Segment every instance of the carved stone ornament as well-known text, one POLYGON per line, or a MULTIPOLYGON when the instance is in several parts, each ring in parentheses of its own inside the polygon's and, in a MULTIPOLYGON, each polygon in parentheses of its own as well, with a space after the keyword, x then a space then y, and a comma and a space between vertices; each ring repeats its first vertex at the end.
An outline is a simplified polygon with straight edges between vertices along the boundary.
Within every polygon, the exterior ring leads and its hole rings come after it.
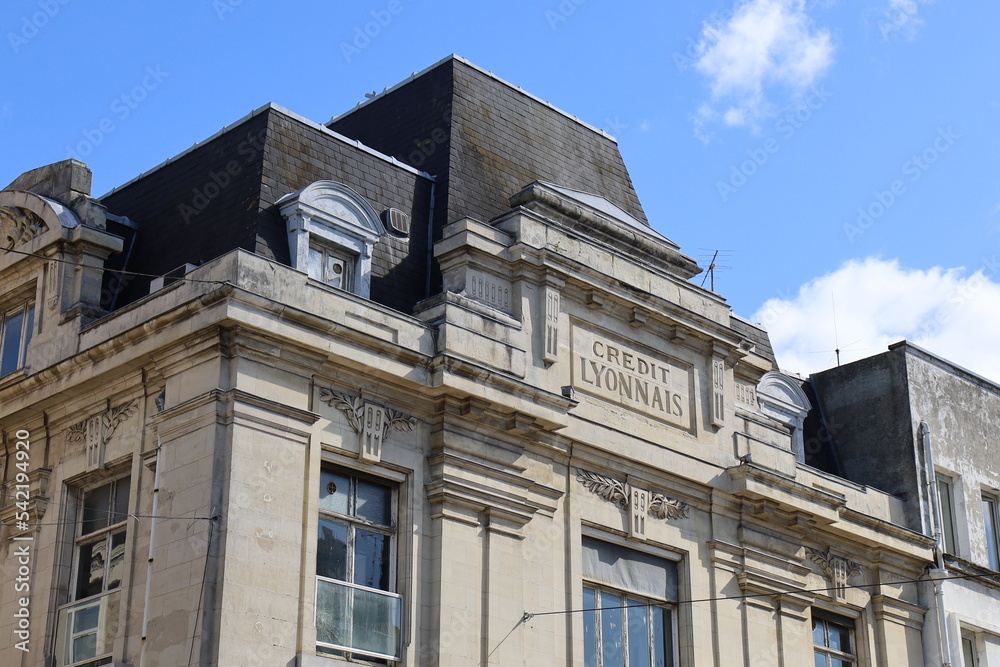
POLYGON ((366 460, 380 461, 382 443, 390 431, 413 431, 417 419, 403 413, 366 400, 359 395, 355 396, 339 392, 331 388, 320 388, 320 400, 343 412, 349 424, 361 438, 361 457, 366 460))
POLYGON ((858 563, 841 556, 833 554, 830 548, 822 550, 807 546, 806 550, 810 559, 819 565, 824 574, 831 582, 837 599, 844 599, 846 595, 846 590, 849 585, 849 579, 862 573, 863 567, 858 563))
POLYGON ((689 508, 686 503, 657 492, 636 489, 627 483, 589 471, 578 469, 577 480, 589 491, 607 501, 615 504, 631 513, 630 528, 630 536, 645 538, 645 519, 647 515, 655 519, 669 520, 688 517, 689 508))
POLYGON ((119 426, 136 412, 139 404, 138 398, 88 418, 69 427, 67 436, 67 440, 71 442, 86 442, 88 470, 102 468, 104 464, 104 454, 106 446, 119 426))
POLYGON ((0 239, 4 243, 4 248, 9 250, 34 238, 47 231, 47 227, 43 220, 35 212, 19 207, 0 207, 0 239))

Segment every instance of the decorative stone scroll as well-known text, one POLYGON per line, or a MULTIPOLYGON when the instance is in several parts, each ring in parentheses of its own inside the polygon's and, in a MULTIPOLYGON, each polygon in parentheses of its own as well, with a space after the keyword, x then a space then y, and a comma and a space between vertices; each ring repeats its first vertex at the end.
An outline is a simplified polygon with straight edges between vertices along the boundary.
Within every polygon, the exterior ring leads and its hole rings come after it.
POLYGON ((0 238, 4 244, 4 248, 10 250, 17 246, 27 242, 47 231, 47 227, 43 220, 35 213, 27 209, 19 207, 0 207, 0 238))
POLYGON ((87 470, 103 468, 106 446, 119 426, 136 412, 139 404, 138 399, 133 400, 90 417, 69 427, 67 437, 69 442, 85 442, 87 454, 87 470))
POLYGON ((560 293, 555 287, 546 286, 544 290, 545 305, 544 322, 544 348, 542 358, 545 363, 554 363, 558 360, 559 337, 560 293))
POLYGON ((711 422, 713 426, 721 427, 725 425, 725 362, 723 357, 714 354, 711 360, 712 386, 711 415, 711 422))
POLYGON ((846 591, 849 584, 849 579, 862 573, 863 567, 858 563, 839 555, 834 555, 830 548, 822 550, 807 546, 806 551, 811 560, 819 565, 825 576, 831 581, 836 599, 843 600, 846 596, 846 591))
POLYGON ((360 451, 362 459, 375 462, 380 461, 382 445, 390 430, 413 431, 417 419, 403 413, 363 399, 360 395, 354 396, 339 392, 331 388, 320 388, 320 400, 343 412, 348 422, 360 437, 360 451))
POLYGON ((615 479, 581 469, 577 471, 577 480, 587 489, 604 500, 615 504, 630 513, 629 536, 645 539, 646 516, 656 519, 668 520, 688 517, 689 508, 686 503, 657 492, 638 489, 615 479))

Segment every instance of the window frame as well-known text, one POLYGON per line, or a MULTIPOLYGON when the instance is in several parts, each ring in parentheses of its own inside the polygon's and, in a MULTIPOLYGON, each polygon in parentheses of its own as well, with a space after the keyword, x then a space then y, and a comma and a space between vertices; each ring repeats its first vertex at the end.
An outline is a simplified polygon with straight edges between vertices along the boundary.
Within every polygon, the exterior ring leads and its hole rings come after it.
POLYGON ((826 667, 831 667, 831 660, 836 659, 854 667, 860 667, 861 662, 858 644, 857 619, 826 611, 821 609, 813 608, 811 612, 812 630, 812 643, 813 665, 818 654, 825 657, 826 667), (844 652, 829 646, 830 640, 829 627, 832 624, 848 630, 851 647, 851 652, 844 652), (820 645, 816 643, 816 627, 817 621, 822 622, 824 629, 824 644, 820 645))
POLYGON ((958 548, 956 524, 956 498, 955 491, 957 484, 957 479, 946 473, 935 471, 936 492, 938 500, 938 519, 940 526, 942 543, 945 552, 954 555, 959 555, 958 548))
POLYGON ((679 665, 678 624, 678 609, 676 604, 668 601, 654 599, 647 596, 622 590, 584 578, 582 588, 584 618, 584 665, 602 667, 604 656, 602 610, 617 610, 622 612, 621 620, 622 663, 627 667, 631 658, 629 652, 629 630, 632 621, 628 616, 628 611, 633 608, 642 607, 646 609, 644 624, 647 632, 646 641, 649 651, 650 664, 654 664, 658 656, 653 654, 656 649, 655 643, 653 609, 662 609, 669 624, 669 635, 665 635, 664 641, 665 657, 669 659, 665 667, 674 667, 679 665), (588 661, 587 633, 588 615, 593 617, 593 631, 594 653, 592 662, 588 661), (603 607, 601 603, 602 595, 614 595, 620 598, 621 605, 603 607), (587 589, 593 590, 594 602, 592 607, 585 602, 587 589))
POLYGON ((357 261, 357 255, 343 247, 329 244, 319 240, 311 240, 309 244, 309 261, 305 269, 307 274, 313 279, 332 287, 354 293, 355 268, 357 261), (329 263, 331 259, 341 264, 342 270, 338 280, 328 275, 329 263), (313 257, 313 251, 320 254, 318 267, 313 257), (313 273, 320 273, 318 277, 313 273))
POLYGON ((977 638, 974 633, 963 628, 960 634, 960 639, 962 650, 963 667, 979 667, 980 663, 979 656, 979 650, 977 638), (971 653, 967 653, 967 646, 971 649, 971 653), (971 656, 971 662, 967 659, 971 656))
MULTIPOLYGON (((119 535, 123 535, 122 548, 127 554, 128 526, 128 506, 132 501, 131 475, 124 475, 113 479, 103 480, 99 483, 77 489, 78 496, 76 510, 78 531, 74 531, 72 576, 70 594, 72 603, 81 603, 92 598, 97 598, 109 592, 120 589, 122 580, 118 579, 118 584, 111 588, 107 586, 111 569, 114 538, 119 535), (106 486, 111 486, 109 505, 109 520, 118 513, 115 509, 119 495, 118 491, 121 481, 125 481, 128 495, 124 517, 119 521, 105 525, 87 533, 82 532, 85 528, 85 495, 106 486), (80 597, 80 571, 82 551, 83 546, 105 543, 105 553, 108 554, 103 565, 102 591, 80 597)), ((124 560, 122 566, 124 571, 124 560)))
POLYGON ((128 524, 134 500, 133 477, 122 465, 114 476, 103 476, 99 481, 67 483, 68 515, 74 518, 65 535, 70 553, 66 559, 70 565, 68 580, 67 603, 58 607, 57 626, 54 650, 56 666, 89 667, 111 663, 113 658, 113 638, 107 636, 107 628, 113 614, 120 614, 122 597, 128 570, 129 529, 128 524), (81 589, 81 568, 94 559, 93 551, 89 561, 84 559, 84 548, 93 545, 103 545, 103 561, 101 565, 100 590, 81 589), (100 490, 107 486, 107 517, 87 516, 87 496, 100 490), (93 655, 76 656, 76 641, 90 636, 95 637, 93 649, 93 655), (92 625, 81 629, 75 628, 79 615, 95 609, 97 615, 92 625), (111 573, 117 568, 118 577, 112 581, 111 573))
POLYGON ((315 575, 317 582, 314 603, 314 625, 318 628, 320 608, 319 599, 319 581, 330 582, 357 590, 371 592, 396 599, 399 606, 399 634, 396 647, 396 655, 383 654, 356 648, 350 648, 316 640, 317 654, 330 656, 342 660, 367 664, 385 664, 402 660, 402 655, 405 630, 405 598, 398 590, 399 571, 397 566, 399 549, 399 496, 402 484, 397 480, 367 473, 324 461, 321 467, 321 485, 323 472, 330 472, 350 479, 351 489, 347 514, 317 506, 315 575), (355 548, 358 528, 386 536, 388 540, 388 554, 385 558, 388 575, 385 589, 358 584, 353 581, 356 573, 355 548), (319 575, 319 535, 321 523, 323 519, 347 526, 346 559, 344 579, 319 575), (389 490, 388 524, 382 524, 357 516, 357 483, 360 480, 381 486, 389 490))
POLYGON ((981 495, 983 518, 984 539, 986 548, 987 566, 994 571, 1000 571, 1000 498, 992 493, 984 490, 981 495))
POLYGON ((27 298, 22 300, 11 302, 4 306, 0 307, 0 379, 12 374, 25 367, 27 359, 27 351, 34 333, 36 314, 36 304, 33 298, 27 298), (13 367, 5 369, 3 365, 3 361, 7 351, 8 325, 10 318, 21 315, 20 329, 15 342, 18 348, 13 367))

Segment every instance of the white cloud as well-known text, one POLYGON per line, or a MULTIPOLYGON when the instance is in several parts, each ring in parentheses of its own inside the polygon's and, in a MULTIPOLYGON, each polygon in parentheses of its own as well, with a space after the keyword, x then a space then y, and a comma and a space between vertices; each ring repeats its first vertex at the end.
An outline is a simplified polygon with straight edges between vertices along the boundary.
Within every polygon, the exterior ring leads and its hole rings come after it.
POLYGON ((812 19, 805 13, 805 0, 740 0, 728 20, 715 20, 704 24, 697 50, 696 70, 707 78, 712 95, 711 104, 702 105, 694 119, 698 136, 704 136, 705 123, 720 120, 730 126, 756 126, 757 121, 774 113, 767 94, 783 96, 782 103, 791 103, 804 94, 832 64, 834 47, 828 30, 815 28, 812 19))
POLYGON ((932 268, 926 271, 902 269, 897 262, 871 258, 849 261, 832 273, 819 277, 800 287, 797 293, 768 300, 752 318, 768 329, 781 369, 806 375, 834 366, 836 362, 834 350, 840 344, 842 364, 886 351, 888 344, 904 339, 948 360, 1000 383, 1000 350, 996 345, 996 332, 1000 329, 1000 260, 993 256, 984 258, 973 273, 964 268, 932 268), (836 333, 834 326, 834 302, 836 310, 836 333))
POLYGON ((912 40, 916 37, 918 29, 924 22, 920 15, 920 4, 927 4, 933 0, 888 0, 877 23, 878 29, 883 39, 888 41, 894 34, 901 34, 912 40))

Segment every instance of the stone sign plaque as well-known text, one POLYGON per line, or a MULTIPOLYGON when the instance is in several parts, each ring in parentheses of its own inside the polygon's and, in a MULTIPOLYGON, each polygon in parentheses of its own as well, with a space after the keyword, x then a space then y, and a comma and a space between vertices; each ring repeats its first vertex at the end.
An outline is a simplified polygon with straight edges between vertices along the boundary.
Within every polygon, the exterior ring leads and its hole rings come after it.
POLYGON ((692 369, 691 365, 599 332, 594 332, 575 323, 572 327, 572 384, 575 389, 649 416, 686 430, 693 428, 693 410, 691 406, 692 369))

